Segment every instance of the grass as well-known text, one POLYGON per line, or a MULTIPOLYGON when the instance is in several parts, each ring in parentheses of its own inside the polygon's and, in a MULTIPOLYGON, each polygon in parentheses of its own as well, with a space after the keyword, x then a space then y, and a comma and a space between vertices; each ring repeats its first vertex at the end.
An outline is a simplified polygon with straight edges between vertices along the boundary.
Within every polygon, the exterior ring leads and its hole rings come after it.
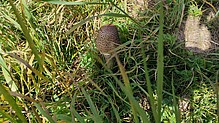
MULTIPOLYGON (((133 0, 122 0, 118 1, 106 0, 99 2, 87 0, 86 2, 74 2, 52 1, 39 2, 33 1, 2 1, 0 5, 0 62, 1 68, 0 81, 0 101, 0 122, 74 122, 142 122, 146 123, 151 122, 218 122, 218 83, 218 50, 203 54, 196 54, 184 48, 183 39, 179 39, 177 31, 180 31, 188 12, 189 5, 198 6, 199 9, 203 4, 203 9, 217 11, 216 7, 218 1, 207 2, 205 1, 200 1, 196 3, 185 0, 181 0, 152 3, 148 6, 142 4, 138 4, 133 0), (95 38, 101 25, 112 23, 118 27, 122 44, 118 48, 118 56, 116 56, 116 64, 113 69, 108 69, 103 58, 96 49, 95 44, 95 38)), ((215 31, 214 23, 211 20, 209 28, 213 26, 215 31)))

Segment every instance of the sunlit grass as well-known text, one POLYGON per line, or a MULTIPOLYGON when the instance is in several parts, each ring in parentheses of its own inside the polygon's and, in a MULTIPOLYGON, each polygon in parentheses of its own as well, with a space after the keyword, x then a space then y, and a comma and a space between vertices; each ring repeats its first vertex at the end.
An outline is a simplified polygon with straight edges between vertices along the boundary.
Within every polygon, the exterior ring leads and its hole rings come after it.
POLYGON ((216 85, 217 81, 218 61, 218 51, 206 56, 199 54, 195 55, 184 48, 182 41, 178 42, 177 36, 175 30, 183 24, 184 15, 187 15, 186 8, 191 3, 188 1, 172 1, 153 3, 140 10, 136 8, 137 1, 131 0, 94 2, 90 0, 84 2, 65 2, 61 1, 35 2, 37 1, 25 2, 3 1, 0 10, 0 35, 1 55, 0 59, 1 71, 0 78, 2 82, 0 92, 1 96, 0 117, 0 121, 25 122, 116 122, 158 122, 217 122, 216 94, 218 93, 216 85), (118 48, 118 52, 115 65, 111 70, 106 67, 104 59, 99 54, 95 47, 95 37, 101 25, 112 23, 118 27, 122 44, 118 48), (188 99, 189 99, 189 109, 182 111, 180 101, 188 99))

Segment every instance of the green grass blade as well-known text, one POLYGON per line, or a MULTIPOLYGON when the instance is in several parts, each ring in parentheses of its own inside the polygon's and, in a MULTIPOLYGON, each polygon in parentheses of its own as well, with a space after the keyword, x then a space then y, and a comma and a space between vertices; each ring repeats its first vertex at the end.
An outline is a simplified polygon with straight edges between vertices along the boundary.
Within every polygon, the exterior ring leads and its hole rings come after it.
POLYGON ((82 88, 82 92, 87 100, 92 112, 94 115, 93 119, 95 122, 99 122, 102 123, 103 122, 102 119, 98 113, 98 111, 95 106, 92 100, 91 99, 91 98, 86 92, 84 89, 85 88, 82 88))
POLYGON ((123 13, 123 14, 129 18, 140 27, 142 26, 135 20, 135 19, 130 16, 128 15, 130 14, 128 14, 123 10, 120 8, 115 4, 114 4, 112 0, 109 0, 110 3, 123 13))
POLYGON ((27 121, 25 117, 22 113, 21 111, 23 111, 21 109, 16 103, 14 99, 5 88, 2 84, 1 82, 0 84, 0 93, 4 95, 4 97, 8 102, 13 109, 16 113, 15 113, 18 117, 23 123, 27 123, 27 121))
POLYGON ((216 92, 217 105, 217 110, 218 108, 217 113, 217 122, 219 122, 219 88, 218 77, 219 73, 218 75, 219 71, 217 71, 216 74, 216 90, 215 94, 216 92))
POLYGON ((41 114, 47 118, 50 123, 56 123, 50 115, 46 113, 46 111, 42 108, 41 107, 38 103, 34 102, 34 104, 40 112, 41 114))
POLYGON ((120 86, 127 96, 128 96, 130 103, 133 113, 134 119, 136 123, 139 122, 137 115, 137 113, 139 114, 143 122, 144 123, 148 123, 149 121, 149 120, 144 110, 140 107, 138 103, 133 96, 133 94, 130 84, 129 79, 122 64, 121 63, 117 55, 115 56, 116 58, 116 60, 119 67, 120 73, 121 71, 122 76, 125 86, 124 88, 123 84, 119 81, 117 81, 120 86))
POLYGON ((123 101, 124 103, 129 104, 126 100, 121 97, 116 89, 116 87, 114 87, 112 83, 108 83, 109 87, 111 87, 111 88, 117 97, 123 101))
MULTIPOLYGON (((31 11, 30 10, 27 3, 29 1, 22 0, 22 4, 21 5, 23 6, 25 14, 29 23, 30 23, 31 29, 29 29, 33 31, 32 35, 34 35, 33 39, 36 39, 34 38, 39 39, 39 35, 37 33, 36 28, 39 27, 38 23, 35 17, 31 11)), ((43 60, 40 61, 43 62, 43 60)), ((39 40, 38 42, 40 42, 39 40)))
POLYGON ((114 17, 128 17, 128 16, 124 14, 112 13, 107 13, 99 15, 100 16, 114 17))
POLYGON ((65 5, 87 5, 100 4, 108 4, 108 3, 94 2, 69 2, 65 1, 53 0, 44 0, 42 1, 47 2, 51 4, 65 5))
POLYGON ((130 91, 128 91, 124 85, 123 85, 121 81, 117 80, 119 79, 115 77, 117 76, 112 77, 115 79, 120 87, 129 99, 129 101, 131 101, 133 105, 133 106, 139 114, 139 115, 141 118, 143 122, 144 123, 150 123, 149 120, 149 119, 145 112, 139 105, 139 104, 133 96, 130 91))
POLYGON ((117 123, 121 123, 120 117, 118 112, 113 103, 111 99, 109 97, 109 101, 111 105, 115 115, 117 122, 117 123))
POLYGON ((158 122, 157 119, 158 121, 157 116, 158 116, 157 113, 155 105, 155 99, 154 98, 152 89, 150 79, 147 65, 145 51, 142 45, 141 48, 143 59, 144 68, 146 81, 148 93, 149 95, 150 103, 154 119, 155 119, 156 123, 158 122))
POLYGON ((158 108, 157 123, 160 123, 161 121, 161 114, 162 102, 163 82, 163 77, 164 71, 163 54, 163 32, 164 20, 163 3, 164 2, 160 1, 160 15, 159 26, 158 43, 158 49, 157 66, 157 86, 158 102, 158 108))
POLYGON ((72 33, 73 31, 79 27, 80 27, 88 21, 89 21, 97 17, 106 16, 110 17, 108 16, 115 17, 127 17, 127 16, 123 14, 113 13, 107 13, 105 14, 98 15, 96 16, 92 16, 85 19, 79 22, 78 22, 74 25, 73 26, 70 30, 66 32, 66 35, 68 35, 72 33))
MULTIPOLYGON (((81 123, 85 123, 85 122, 78 112, 74 109, 76 108, 74 108, 73 107, 72 112, 77 120, 81 123)), ((74 119, 72 119, 73 121, 73 123, 75 123, 74 119)))
MULTIPOLYGON (((101 93, 101 94, 107 98, 111 105, 117 121, 117 123, 120 123, 121 122, 119 114, 113 103, 113 100, 112 102, 111 97, 104 93, 104 92, 93 80, 89 79, 89 80, 101 93)), ((110 88, 111 86, 111 88, 116 95, 122 100, 126 103, 128 104, 128 102, 123 99, 118 93, 115 88, 112 84, 113 83, 108 82, 107 84, 108 84, 110 88)))
POLYGON ((86 22, 91 20, 95 18, 95 17, 99 17, 97 16, 91 16, 93 17, 89 17, 81 21, 74 25, 73 26, 70 30, 66 32, 66 36, 67 35, 71 34, 74 30, 86 23, 86 22))
POLYGON ((16 7, 13 3, 12 0, 9 0, 11 6, 16 16, 18 22, 23 32, 25 37, 27 40, 31 50, 32 50, 32 52, 35 56, 37 61, 39 62, 41 68, 43 66, 39 55, 38 56, 38 52, 35 46, 34 45, 33 39, 32 38, 29 33, 31 31, 29 30, 28 29, 25 24, 24 19, 19 13, 19 12, 16 7))
MULTIPOLYGON (((124 68, 118 58, 118 56, 116 56, 116 60, 122 75, 123 80, 125 85, 125 90, 126 90, 130 93, 126 93, 129 94, 126 96, 131 97, 133 94, 130 84, 129 79, 126 73, 124 68)), ((135 122, 138 123, 139 121, 137 116, 137 112, 135 107, 133 103, 133 99, 132 101, 129 97, 129 100, 131 107, 135 122)))
MULTIPOLYGON (((72 109, 72 112, 77 120, 81 123, 85 123, 85 122, 78 112, 74 109, 76 108, 72 109)), ((75 123, 74 119, 73 122, 74 123, 75 123)))
POLYGON ((176 100, 175 91, 174 85, 173 82, 174 84, 173 75, 172 73, 172 81, 171 82, 172 88, 173 102, 174 110, 176 121, 176 123, 181 123, 180 118, 180 114, 179 107, 176 100))
POLYGON ((56 117, 57 120, 59 120, 69 123, 72 121, 71 117, 68 116, 64 114, 57 114, 56 117))
MULTIPOLYGON (((111 74, 113 78, 117 83, 122 90, 131 102, 133 106, 134 107, 141 118, 143 122, 144 123, 149 123, 149 119, 145 112, 139 105, 139 104, 133 96, 133 94, 129 91, 128 90, 120 80, 115 76, 111 70, 106 67, 106 65, 102 62, 103 61, 99 59, 101 58, 97 56, 94 57, 98 60, 96 61, 101 61, 100 62, 104 68, 110 73, 111 73, 111 74)), ((115 91, 114 91, 119 98, 120 98, 119 94, 118 96, 116 91, 115 91)), ((111 88, 114 90, 113 88, 115 88, 110 84, 108 85, 113 87, 111 88)), ((117 61, 119 61, 121 63, 118 58, 117 57, 117 61)), ((126 101, 123 102, 127 103, 126 101)), ((124 66, 119 66, 122 67, 124 66)))
POLYGON ((9 22, 10 23, 14 25, 15 27, 16 28, 20 30, 22 30, 19 24, 13 19, 9 16, 3 12, 2 12, 4 16, 9 22))
POLYGON ((23 64, 37 75, 46 81, 48 82, 51 81, 37 70, 33 68, 30 64, 21 58, 17 55, 13 53, 1 53, 3 54, 7 54, 13 58, 14 58, 23 64))
POLYGON ((15 120, 14 119, 14 118, 10 116, 10 115, 3 111, 2 107, 0 107, 0 113, 2 116, 2 118, 9 118, 7 119, 14 123, 19 123, 15 120))
POLYGON ((12 79, 9 72, 8 68, 4 60, 0 54, 0 65, 2 69, 3 74, 6 81, 6 82, 11 90, 12 91, 16 92, 18 89, 15 83, 12 79))
POLYGON ((75 121, 76 123, 75 118, 81 123, 85 123, 85 122, 78 112, 75 110, 75 102, 76 98, 77 94, 76 96, 77 93, 75 93, 73 97, 71 102, 71 106, 70 111, 71 109, 72 119, 73 117, 72 122, 75 123, 75 121))
MULTIPOLYGON (((118 112, 114 105, 112 99, 111 101, 111 97, 110 97, 106 94, 104 92, 93 80, 89 79, 89 80, 101 93, 101 94, 107 98, 111 105, 116 118, 117 122, 118 123, 122 122, 120 121, 120 117, 118 112)), ((118 93, 115 88, 112 84, 113 83, 108 82, 107 85, 108 83, 109 87, 111 87, 112 90, 113 88, 113 92, 122 100, 126 103, 128 104, 118 93)))

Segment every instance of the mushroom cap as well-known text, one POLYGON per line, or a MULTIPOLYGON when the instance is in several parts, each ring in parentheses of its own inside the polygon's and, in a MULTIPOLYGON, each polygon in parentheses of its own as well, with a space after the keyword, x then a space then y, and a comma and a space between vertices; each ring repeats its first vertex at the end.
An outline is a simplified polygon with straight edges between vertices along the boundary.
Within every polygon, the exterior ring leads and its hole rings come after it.
POLYGON ((109 52, 116 48, 119 44, 120 42, 119 37, 118 30, 116 26, 112 24, 109 24, 102 26, 99 31, 98 34, 96 41, 96 46, 99 51, 104 54, 112 54, 109 52))

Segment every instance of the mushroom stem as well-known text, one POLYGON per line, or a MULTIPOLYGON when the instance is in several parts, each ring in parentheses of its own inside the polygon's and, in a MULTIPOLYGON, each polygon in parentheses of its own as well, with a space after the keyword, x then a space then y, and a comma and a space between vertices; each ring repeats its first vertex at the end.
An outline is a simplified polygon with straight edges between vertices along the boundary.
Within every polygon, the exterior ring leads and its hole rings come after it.
POLYGON ((106 62, 106 64, 107 68, 111 69, 113 67, 115 60, 115 58, 110 55, 104 55, 106 62))

